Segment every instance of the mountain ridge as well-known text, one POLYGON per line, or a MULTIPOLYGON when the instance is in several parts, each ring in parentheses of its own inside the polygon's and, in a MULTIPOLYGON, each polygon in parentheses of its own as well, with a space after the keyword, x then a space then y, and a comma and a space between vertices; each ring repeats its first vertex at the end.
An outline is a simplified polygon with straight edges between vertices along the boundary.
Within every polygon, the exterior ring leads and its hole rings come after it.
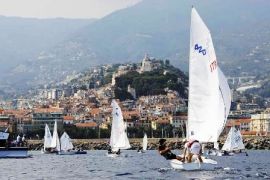
MULTIPOLYGON (((243 72, 247 72, 255 74, 270 67, 270 63, 264 65, 270 55, 267 50, 270 45, 270 39, 269 34, 270 25, 265 22, 270 22, 270 16, 267 6, 270 5, 269 1, 263 0, 259 0, 260 4, 251 0, 242 0, 235 2, 231 0, 227 1, 186 1, 172 0, 168 1, 164 0, 145 0, 131 7, 117 11, 107 16, 77 30, 78 31, 64 40, 60 43, 44 51, 45 57, 41 60, 37 57, 32 59, 26 63, 29 68, 24 69, 24 73, 13 71, 9 77, 10 78, 22 77, 29 72, 35 78, 28 84, 32 86, 44 84, 64 78, 67 74, 75 71, 78 72, 90 66, 102 64, 110 64, 122 62, 137 62, 146 53, 157 58, 164 59, 169 59, 173 65, 181 68, 181 70, 187 71, 189 50, 189 32, 190 10, 192 4, 196 7, 202 18, 210 29, 214 43, 219 64, 226 74, 234 75, 238 75, 243 72)), ((28 79, 29 75, 24 78, 28 79)), ((16 66, 16 70, 20 69, 16 66)))

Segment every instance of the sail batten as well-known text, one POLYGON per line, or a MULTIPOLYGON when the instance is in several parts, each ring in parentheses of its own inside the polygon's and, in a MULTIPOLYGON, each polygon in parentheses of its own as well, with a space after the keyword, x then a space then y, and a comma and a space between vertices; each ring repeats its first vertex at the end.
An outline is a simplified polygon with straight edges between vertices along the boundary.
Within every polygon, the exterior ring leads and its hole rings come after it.
POLYGON ((222 72, 218 67, 217 60, 210 32, 209 30, 197 12, 193 7, 192 9, 191 16, 190 39, 189 76, 189 93, 188 114, 187 137, 196 139, 202 142, 216 142, 226 122, 228 114, 228 110, 230 109, 230 91, 225 77, 222 72))

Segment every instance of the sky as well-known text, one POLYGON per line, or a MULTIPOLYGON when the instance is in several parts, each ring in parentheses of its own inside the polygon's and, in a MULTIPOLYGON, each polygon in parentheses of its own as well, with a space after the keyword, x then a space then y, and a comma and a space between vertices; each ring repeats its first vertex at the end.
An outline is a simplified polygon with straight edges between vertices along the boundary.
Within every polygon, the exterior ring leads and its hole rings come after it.
POLYGON ((109 14, 114 11, 125 8, 131 6, 142 0, 0 0, 0 15, 7 16, 27 17, 44 18, 54 18, 58 17, 69 18, 100 18, 105 16, 109 14))

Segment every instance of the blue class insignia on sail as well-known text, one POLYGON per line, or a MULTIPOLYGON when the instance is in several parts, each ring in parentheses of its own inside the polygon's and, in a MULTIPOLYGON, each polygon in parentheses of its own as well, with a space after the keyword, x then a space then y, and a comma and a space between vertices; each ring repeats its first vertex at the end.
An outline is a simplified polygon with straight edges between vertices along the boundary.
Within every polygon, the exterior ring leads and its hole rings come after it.
POLYGON ((206 55, 206 49, 203 49, 203 47, 197 44, 195 44, 194 49, 196 52, 197 50, 199 54, 200 53, 204 55, 206 55))

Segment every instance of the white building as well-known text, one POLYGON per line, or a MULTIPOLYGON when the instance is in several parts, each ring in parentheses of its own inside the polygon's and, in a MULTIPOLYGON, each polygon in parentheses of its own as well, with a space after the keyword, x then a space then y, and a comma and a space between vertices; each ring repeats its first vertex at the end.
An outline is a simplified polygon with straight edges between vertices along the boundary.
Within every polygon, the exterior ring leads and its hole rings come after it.
POLYGON ((132 89, 130 85, 128 85, 128 90, 127 91, 131 94, 134 99, 136 99, 136 91, 133 87, 132 89))
POLYGON ((140 69, 140 73, 152 71, 153 70, 152 65, 152 63, 150 59, 147 54, 146 54, 142 62, 142 65, 140 69))

